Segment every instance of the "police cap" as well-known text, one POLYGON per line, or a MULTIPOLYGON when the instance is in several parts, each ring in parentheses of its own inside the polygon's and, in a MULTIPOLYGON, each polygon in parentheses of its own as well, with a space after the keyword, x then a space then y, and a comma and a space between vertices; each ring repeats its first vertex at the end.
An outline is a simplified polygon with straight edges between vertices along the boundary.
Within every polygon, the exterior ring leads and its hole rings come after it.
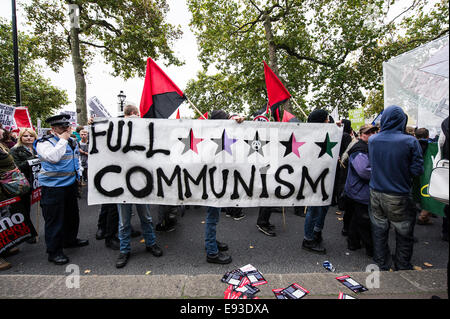
POLYGON ((70 126, 70 120, 71 116, 68 114, 59 114, 61 115, 56 115, 48 118, 44 121, 47 123, 51 126, 70 126))

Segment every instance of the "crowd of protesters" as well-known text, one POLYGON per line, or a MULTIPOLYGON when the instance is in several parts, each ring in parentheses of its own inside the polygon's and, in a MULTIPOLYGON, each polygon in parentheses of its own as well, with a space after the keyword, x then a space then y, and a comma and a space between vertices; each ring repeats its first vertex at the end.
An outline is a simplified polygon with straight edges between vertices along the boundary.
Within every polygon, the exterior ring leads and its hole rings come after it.
MULTIPOLYGON (((411 262, 413 251, 415 224, 430 225, 432 214, 413 201, 412 190, 413 179, 424 173, 423 157, 429 143, 439 142, 439 156, 448 160, 448 117, 442 124, 441 134, 431 140, 427 128, 407 127, 408 117, 399 106, 391 106, 385 109, 379 123, 375 126, 366 124, 354 131, 349 120, 334 121, 326 110, 315 110, 308 116, 308 123, 333 123, 343 127, 343 134, 337 167, 332 203, 344 214, 342 235, 347 237, 348 250, 364 249, 382 270, 413 270, 411 262), (395 230, 396 248, 392 256, 388 244, 388 235, 391 227, 395 230)), ((89 240, 78 238, 79 219, 78 202, 81 187, 87 185, 88 157, 88 129, 79 126, 73 133, 66 115, 56 115, 45 120, 53 130, 39 140, 34 129, 22 129, 18 132, 6 130, 0 127, 0 174, 17 168, 30 178, 28 160, 40 158, 42 167, 39 178, 42 189, 41 205, 45 222, 45 241, 49 262, 60 265, 70 262, 63 249, 69 247, 81 247, 89 245, 89 240)), ((140 236, 141 232, 131 227, 132 205, 124 204, 102 204, 100 211, 96 240, 105 239, 105 247, 119 251, 116 267, 123 268, 130 258, 130 238, 140 236)), ((164 254, 156 242, 156 231, 173 231, 177 222, 176 216, 190 207, 158 205, 158 222, 154 230, 149 204, 134 205, 140 220, 147 251, 158 258, 164 254)), ((329 206, 296 207, 294 214, 305 217, 302 248, 312 253, 325 254, 326 233, 325 222, 329 206)), ((229 245, 216 240, 216 230, 221 210, 236 220, 246 217, 241 208, 208 207, 205 229, 206 262, 224 264, 231 263, 231 256, 225 253, 229 245)), ((281 211, 282 207, 260 207, 256 227, 265 235, 276 237, 275 226, 269 223, 270 213, 281 211)), ((37 233, 30 219, 30 192, 20 196, 24 216, 31 229, 31 237, 26 241, 30 244, 36 243, 37 233)), ((19 251, 16 246, 0 255, 0 270, 7 269, 12 265, 5 259, 19 251)), ((241 123, 244 119, 219 110, 212 112, 211 119, 231 119, 241 123)), ((442 239, 448 241, 448 204, 443 218, 442 239)), ((139 117, 139 111, 135 106, 129 105, 124 108, 125 117, 139 117)), ((8 199, 0 187, 0 201, 8 199)))

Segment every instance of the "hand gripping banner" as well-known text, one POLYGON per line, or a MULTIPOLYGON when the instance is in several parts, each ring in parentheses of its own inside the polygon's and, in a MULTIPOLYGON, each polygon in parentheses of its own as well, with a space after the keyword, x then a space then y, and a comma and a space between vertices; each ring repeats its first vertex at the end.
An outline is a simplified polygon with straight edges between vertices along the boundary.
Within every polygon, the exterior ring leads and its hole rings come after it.
POLYGON ((333 124, 262 122, 246 121, 240 124, 232 120, 206 120, 208 121, 129 118, 111 118, 94 122, 90 132, 88 204, 117 203, 143 203, 173 205, 196 205, 220 207, 297 206, 321 206, 330 205, 342 133, 342 129, 333 124))

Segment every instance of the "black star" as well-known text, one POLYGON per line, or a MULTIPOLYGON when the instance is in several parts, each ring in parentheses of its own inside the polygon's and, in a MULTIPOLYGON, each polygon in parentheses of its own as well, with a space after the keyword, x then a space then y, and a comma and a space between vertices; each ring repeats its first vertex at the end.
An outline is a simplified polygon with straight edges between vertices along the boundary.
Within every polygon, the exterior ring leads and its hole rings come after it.
POLYGON ((263 149, 262 151, 263 146, 269 143, 269 141, 263 141, 259 139, 259 135, 257 130, 255 136, 253 140, 245 140, 246 143, 249 144, 250 148, 250 151, 248 155, 250 155, 254 152, 256 152, 263 156, 264 156, 263 149))
POLYGON ((320 153, 318 157, 319 158, 325 154, 326 153, 332 157, 333 159, 332 150, 338 143, 339 142, 331 142, 329 136, 328 132, 324 141, 325 142, 315 142, 321 149, 320 153))

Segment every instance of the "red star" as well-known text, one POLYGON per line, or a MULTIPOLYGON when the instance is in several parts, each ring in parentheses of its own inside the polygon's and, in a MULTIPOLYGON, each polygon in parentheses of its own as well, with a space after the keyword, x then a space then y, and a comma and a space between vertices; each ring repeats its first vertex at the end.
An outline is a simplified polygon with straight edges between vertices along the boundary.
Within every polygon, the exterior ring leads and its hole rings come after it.
POLYGON ((190 146, 191 150, 198 154, 197 144, 203 141, 205 139, 199 138, 195 138, 194 134, 193 133, 192 128, 190 131, 190 140, 191 138, 190 146))

